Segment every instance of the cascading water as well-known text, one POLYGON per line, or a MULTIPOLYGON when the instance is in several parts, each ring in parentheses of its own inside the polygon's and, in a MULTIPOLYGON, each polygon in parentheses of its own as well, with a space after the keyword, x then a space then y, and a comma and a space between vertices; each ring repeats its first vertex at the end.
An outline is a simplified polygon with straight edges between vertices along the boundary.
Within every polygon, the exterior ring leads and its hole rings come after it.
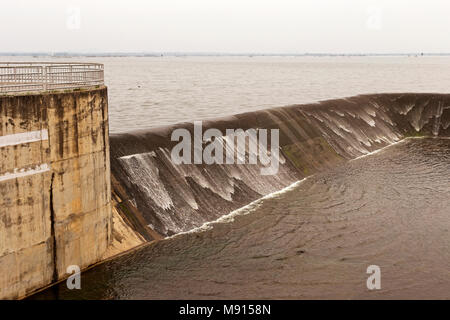
MULTIPOLYGON (((358 96, 345 99, 332 100, 306 105, 298 105, 253 112, 205 122, 205 129, 216 128, 223 133, 223 141, 227 141, 226 129, 245 130, 255 128, 280 129, 280 161, 278 173, 266 177, 260 174, 261 164, 175 164, 171 158, 171 150, 176 143, 170 140, 173 130, 183 128, 194 134, 194 126, 189 123, 151 130, 112 135, 110 139, 111 147, 112 174, 118 183, 121 194, 117 211, 126 216, 125 206, 140 213, 148 226, 163 237, 187 231, 213 220, 254 200, 278 190, 315 173, 331 168, 348 160, 356 158, 397 142, 408 136, 427 135, 448 135, 450 126, 450 99, 449 95, 429 94, 380 94, 358 96)), ((245 157, 253 156, 247 151, 245 157)), ((115 188, 112 193, 119 191, 115 188)))
MULTIPOLYGON (((34 298, 66 298, 205 299, 282 299, 447 298, 450 287, 448 272, 450 254, 448 249, 450 222, 448 213, 450 169, 450 95, 426 94, 379 94, 259 111, 206 122, 205 128, 218 128, 223 134, 228 129, 279 129, 279 170, 274 176, 261 175, 261 164, 249 164, 246 160, 253 155, 249 148, 239 154, 242 164, 175 164, 171 156, 171 133, 180 127, 194 133, 194 125, 188 124, 111 136, 112 181, 115 216, 113 231, 116 243, 129 239, 133 232, 124 233, 126 223, 144 241, 166 237, 164 241, 155 241, 141 249, 107 262, 83 274, 83 290, 69 290, 62 284, 55 290, 47 290, 34 298), (373 291, 366 289, 367 266, 380 266, 382 274, 382 289, 373 291)), ((229 137, 224 134, 219 140, 227 141, 229 137)))

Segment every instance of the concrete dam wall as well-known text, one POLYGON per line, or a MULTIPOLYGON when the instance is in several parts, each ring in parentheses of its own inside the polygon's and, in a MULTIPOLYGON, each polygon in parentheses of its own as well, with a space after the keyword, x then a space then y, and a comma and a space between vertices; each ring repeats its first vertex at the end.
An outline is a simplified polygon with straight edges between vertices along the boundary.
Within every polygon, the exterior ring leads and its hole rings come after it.
MULTIPOLYGON (((308 176, 370 153, 409 137, 426 136, 450 136, 450 95, 440 94, 387 94, 365 95, 304 105, 296 105, 253 112, 203 122, 203 130, 214 127, 222 131, 225 140, 225 129, 279 129, 280 145, 280 165, 277 175, 260 175, 261 164, 175 164, 171 158, 171 150, 179 142, 170 140, 174 129, 185 128, 194 135, 194 123, 186 123, 165 127, 110 136, 113 204, 114 210, 141 238, 142 242, 161 238, 188 231, 214 220, 263 196, 272 193, 308 176)), ((113 237, 120 239, 120 233, 113 230, 113 237)))
POLYGON ((67 266, 76 265, 82 269, 101 260, 111 242, 111 230, 112 226, 108 126, 107 88, 101 87, 97 89, 71 90, 61 93, 42 93, 7 96, 0 96, 0 272, 0 298, 20 298, 42 287, 67 276, 67 266))
MULTIPOLYGON (((304 105, 296 105, 252 112, 202 122, 203 132, 210 128, 217 128, 223 135, 220 139, 227 140, 226 129, 258 130, 279 129, 279 169, 274 175, 261 175, 264 164, 176 164, 171 157, 171 150, 178 142, 170 139, 175 129, 185 129, 195 137, 195 123, 183 123, 171 126, 108 136, 108 115, 107 90, 103 86, 96 89, 70 90, 62 92, 0 96, 0 202, 0 298, 20 298, 68 276, 68 266, 75 265, 83 269, 140 245, 199 227, 268 194, 278 191, 304 178, 383 148, 408 137, 433 136, 450 136, 450 95, 438 94, 389 94, 365 95, 304 105)), ((254 151, 249 149, 239 156, 249 159, 254 151)), ((212 141, 204 141, 202 147, 209 145, 212 141)))

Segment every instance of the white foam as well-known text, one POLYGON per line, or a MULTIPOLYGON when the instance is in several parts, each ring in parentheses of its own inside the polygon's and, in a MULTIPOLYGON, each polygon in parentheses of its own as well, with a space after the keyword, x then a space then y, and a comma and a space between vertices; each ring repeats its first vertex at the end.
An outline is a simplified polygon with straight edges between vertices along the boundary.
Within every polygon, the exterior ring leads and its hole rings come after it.
POLYGON ((279 195, 283 194, 290 191, 294 189, 309 178, 308 177, 301 180, 297 181, 286 187, 278 191, 271 193, 256 200, 243 207, 240 208, 233 211, 228 214, 224 215, 213 221, 204 223, 202 226, 192 229, 188 231, 178 233, 174 235, 164 238, 163 240, 171 239, 184 234, 188 234, 202 232, 212 229, 214 224, 221 223, 226 223, 233 222, 236 216, 245 215, 249 214, 255 210, 260 207, 264 200, 274 198, 279 195))
MULTIPOLYGON (((224 215, 213 221, 207 222, 203 224, 199 227, 194 228, 188 231, 181 232, 165 238, 161 240, 167 240, 172 239, 181 235, 187 234, 198 233, 206 231, 212 229, 215 224, 222 223, 226 223, 233 222, 235 217, 249 214, 259 208, 265 200, 277 197, 277 196, 288 192, 296 188, 302 183, 308 179, 314 176, 314 174, 301 180, 297 181, 286 187, 278 191, 273 192, 256 200, 255 200, 247 205, 233 211, 228 214, 224 215)), ((390 147, 397 145, 406 141, 409 139, 416 139, 427 138, 425 137, 409 137, 398 141, 392 142, 388 145, 384 147, 374 151, 355 158, 350 160, 349 162, 357 160, 372 155, 376 154, 390 147)), ((450 138, 446 137, 442 139, 450 139, 450 138)), ((377 140, 381 141, 379 138, 377 140)))
POLYGON ((134 154, 129 155, 125 156, 119 157, 119 159, 128 160, 126 159, 134 158, 146 155, 153 157, 156 157, 156 153, 154 151, 150 151, 150 152, 134 154))
MULTIPOLYGON (((173 204, 172 200, 169 194, 159 176, 159 170, 154 162, 155 152, 148 152, 150 153, 145 153, 126 156, 119 158, 122 164, 124 169, 127 173, 128 178, 132 183, 136 184, 139 189, 155 202, 156 205, 164 210, 172 208, 173 204)), ((163 214, 162 220, 167 220, 163 214)))
POLYGON ((413 139, 415 137, 409 137, 392 143, 384 147, 369 153, 363 155, 356 158, 350 160, 350 162, 370 156, 378 153, 386 149, 404 142, 409 139, 413 139))

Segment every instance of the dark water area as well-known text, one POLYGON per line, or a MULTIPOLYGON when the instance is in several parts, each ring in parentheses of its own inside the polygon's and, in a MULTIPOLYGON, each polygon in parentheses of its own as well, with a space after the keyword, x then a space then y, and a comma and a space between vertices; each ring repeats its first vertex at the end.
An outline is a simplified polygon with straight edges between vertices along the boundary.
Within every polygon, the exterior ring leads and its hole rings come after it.
POLYGON ((83 273, 81 277, 82 290, 68 290, 64 282, 36 295, 31 299, 340 299, 385 299, 400 298, 413 299, 450 298, 450 139, 408 139, 372 155, 361 158, 308 178, 285 191, 255 202, 226 219, 197 231, 183 234, 151 244, 141 249, 105 263, 83 273), (366 271, 369 265, 378 265, 381 271, 381 289, 369 291, 366 286, 368 275, 366 271))

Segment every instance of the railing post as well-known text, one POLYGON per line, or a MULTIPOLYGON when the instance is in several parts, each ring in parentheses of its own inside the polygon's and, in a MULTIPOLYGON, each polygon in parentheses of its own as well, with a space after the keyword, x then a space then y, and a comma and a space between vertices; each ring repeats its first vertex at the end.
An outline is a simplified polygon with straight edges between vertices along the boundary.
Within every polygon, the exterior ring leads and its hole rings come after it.
POLYGON ((46 91, 48 87, 47 84, 47 66, 43 66, 42 68, 43 80, 43 90, 46 91))

